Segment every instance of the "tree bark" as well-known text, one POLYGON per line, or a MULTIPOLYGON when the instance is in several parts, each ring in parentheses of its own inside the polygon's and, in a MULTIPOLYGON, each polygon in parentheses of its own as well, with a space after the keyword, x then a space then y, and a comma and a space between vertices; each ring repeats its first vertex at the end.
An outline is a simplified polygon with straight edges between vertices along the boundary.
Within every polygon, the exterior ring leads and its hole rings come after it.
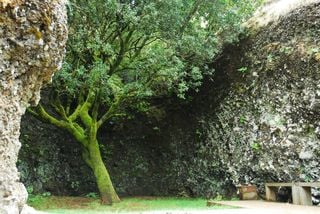
POLYGON ((83 155, 85 160, 85 161, 93 171, 97 184, 100 195, 102 205, 103 204, 111 205, 114 203, 120 202, 120 200, 113 186, 110 176, 106 167, 102 159, 98 141, 95 139, 88 143, 87 152, 86 150, 87 155, 83 155))

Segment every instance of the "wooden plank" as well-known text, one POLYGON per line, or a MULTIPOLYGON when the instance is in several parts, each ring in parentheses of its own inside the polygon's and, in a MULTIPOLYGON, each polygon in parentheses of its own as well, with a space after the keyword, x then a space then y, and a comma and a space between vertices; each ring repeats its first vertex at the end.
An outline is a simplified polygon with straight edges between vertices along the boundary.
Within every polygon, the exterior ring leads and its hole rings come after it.
POLYGON ((299 188, 302 188, 298 186, 293 186, 292 189, 292 200, 293 204, 299 205, 300 203, 300 192, 299 188))
POLYGON ((300 203, 301 205, 305 205, 312 206, 313 205, 312 202, 311 187, 301 187, 300 192, 300 203))
POLYGON ((300 205, 306 205, 310 206, 312 205, 311 188, 312 187, 302 187, 298 185, 294 185, 292 188, 292 194, 293 204, 300 205))
POLYGON ((300 182, 296 183, 296 185, 304 187, 320 187, 320 182, 300 182))
POLYGON ((282 187, 289 187, 295 185, 305 187, 320 187, 320 182, 295 182, 289 183, 285 182, 287 183, 268 183, 264 184, 267 186, 282 187))
POLYGON ((276 197, 278 188, 276 187, 271 187, 266 185, 265 187, 266 193, 266 200, 269 201, 276 201, 276 197))
POLYGON ((273 187, 289 187, 293 186, 294 183, 267 183, 264 185, 268 186, 273 187))

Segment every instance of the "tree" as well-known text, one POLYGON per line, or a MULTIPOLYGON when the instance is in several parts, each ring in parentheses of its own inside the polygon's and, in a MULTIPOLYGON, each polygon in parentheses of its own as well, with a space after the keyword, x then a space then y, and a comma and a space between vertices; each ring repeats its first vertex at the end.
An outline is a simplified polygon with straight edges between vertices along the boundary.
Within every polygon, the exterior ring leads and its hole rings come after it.
POLYGON ((66 59, 62 70, 54 76, 48 99, 52 108, 39 104, 36 108, 28 110, 34 115, 42 120, 52 124, 71 133, 82 148, 82 158, 92 170, 96 179, 102 203, 111 204, 120 201, 112 184, 110 176, 101 156, 97 134, 102 125, 108 121, 128 115, 128 109, 142 111, 146 111, 150 105, 149 98, 157 96, 166 96, 175 94, 182 98, 189 89, 198 89, 204 75, 213 73, 207 65, 219 51, 221 43, 217 38, 217 32, 223 32, 223 29, 233 30, 223 40, 227 38, 232 40, 239 31, 239 24, 244 16, 238 12, 253 5, 247 0, 245 5, 242 1, 220 0, 167 0, 163 1, 143 0, 71 0, 69 7, 69 38, 66 59))

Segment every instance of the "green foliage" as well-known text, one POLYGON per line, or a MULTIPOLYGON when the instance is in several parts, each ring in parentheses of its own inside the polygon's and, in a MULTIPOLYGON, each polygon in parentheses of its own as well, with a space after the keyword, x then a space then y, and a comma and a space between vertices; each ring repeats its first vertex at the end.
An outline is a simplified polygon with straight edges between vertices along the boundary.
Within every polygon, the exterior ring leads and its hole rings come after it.
POLYGON ((239 119, 239 121, 241 124, 245 124, 246 123, 246 119, 242 114, 239 119))
POLYGON ((307 52, 310 56, 311 55, 315 53, 319 53, 320 51, 320 49, 317 47, 310 47, 312 48, 308 48, 307 52))
POLYGON ((79 188, 80 184, 80 182, 78 181, 72 181, 71 184, 71 188, 76 190, 77 189, 79 188))
POLYGON ((29 186, 26 188, 29 195, 33 194, 33 186, 29 186))
POLYGON ((285 54, 288 55, 292 53, 293 52, 293 48, 291 47, 287 47, 285 46, 280 48, 280 52, 285 54))
POLYGON ((46 192, 42 193, 43 198, 44 197, 48 197, 51 196, 51 193, 49 192, 46 192))
POLYGON ((261 144, 259 142, 255 142, 251 144, 251 148, 255 151, 256 151, 256 152, 261 150, 261 144))
POLYGON ((236 70, 240 71, 238 72, 244 73, 248 71, 248 68, 246 67, 242 67, 236 70))
POLYGON ((33 203, 31 204, 37 205, 42 204, 46 197, 50 197, 51 195, 51 193, 49 192, 45 192, 40 195, 35 195, 33 190, 33 186, 28 186, 27 188, 28 196, 29 194, 28 199, 28 203, 33 203))
POLYGON ((91 198, 98 198, 98 194, 95 192, 91 192, 87 194, 86 193, 86 197, 91 198))
POLYGON ((218 1, 204 0, 192 0, 184 1, 180 0, 154 1, 131 1, 101 0, 96 1, 72 0, 69 5, 70 29, 67 57, 62 70, 54 78, 55 97, 65 95, 72 98, 85 97, 88 92, 94 90, 97 94, 96 99, 104 105, 110 106, 118 96, 122 98, 121 106, 133 106, 152 96, 161 96, 173 93, 184 99, 187 90, 199 88, 204 74, 212 74, 213 72, 207 65, 219 51, 222 43, 228 41, 234 41, 241 29, 240 24, 257 5, 255 1, 242 1, 222 0, 218 1))
POLYGON ((241 199, 238 197, 233 197, 229 200, 234 201, 239 201, 241 199))
POLYGON ((46 198, 40 195, 29 195, 28 200, 28 204, 31 204, 36 207, 39 206, 41 206, 44 202, 46 199, 46 198))
POLYGON ((268 62, 272 62, 274 59, 274 55, 272 54, 268 54, 267 58, 268 62))

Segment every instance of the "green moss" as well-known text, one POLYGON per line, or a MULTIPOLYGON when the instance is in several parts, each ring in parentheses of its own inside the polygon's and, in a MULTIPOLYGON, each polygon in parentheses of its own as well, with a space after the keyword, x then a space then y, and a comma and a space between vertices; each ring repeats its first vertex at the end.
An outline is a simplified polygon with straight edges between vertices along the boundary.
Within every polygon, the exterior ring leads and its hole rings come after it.
POLYGON ((100 151, 98 142, 95 140, 92 142, 90 142, 88 147, 90 160, 90 166, 92 169, 94 173, 99 191, 100 192, 101 202, 104 204, 111 204, 115 203, 120 202, 120 200, 113 186, 109 173, 106 168, 106 167, 103 162, 100 151))

